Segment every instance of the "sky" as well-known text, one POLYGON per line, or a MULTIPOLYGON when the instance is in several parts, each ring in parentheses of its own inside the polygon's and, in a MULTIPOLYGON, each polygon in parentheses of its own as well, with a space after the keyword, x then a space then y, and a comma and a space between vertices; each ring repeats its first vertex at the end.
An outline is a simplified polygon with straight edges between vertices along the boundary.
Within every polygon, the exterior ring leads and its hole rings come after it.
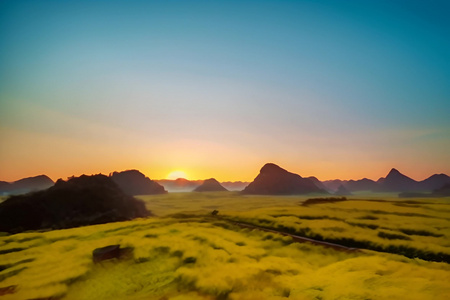
POLYGON ((54 180, 71 176, 137 169, 153 179, 162 179, 175 170, 184 171, 189 179, 203 179, 213 177, 221 181, 251 181, 265 163, 272 162, 303 176, 317 176, 320 180, 341 179, 380 178, 394 168, 419 181, 435 173, 450 173, 450 1, 331 1, 28 1, 0 1, 0 180, 13 181, 24 177, 46 174, 54 180))

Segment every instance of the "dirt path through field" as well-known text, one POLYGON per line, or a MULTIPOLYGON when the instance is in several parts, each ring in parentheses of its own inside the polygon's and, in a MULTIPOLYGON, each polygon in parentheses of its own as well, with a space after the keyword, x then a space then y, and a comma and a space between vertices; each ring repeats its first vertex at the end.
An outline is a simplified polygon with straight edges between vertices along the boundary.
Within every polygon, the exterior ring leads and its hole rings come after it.
POLYGON ((299 243, 308 242, 316 245, 320 245, 326 247, 332 248, 336 250, 343 251, 356 252, 361 250, 363 249, 347 247, 342 245, 328 242, 320 241, 291 234, 280 231, 273 230, 249 224, 237 222, 233 222, 233 224, 243 228, 248 228, 255 229, 267 232, 269 232, 286 236, 293 238, 294 242, 301 242, 299 243))

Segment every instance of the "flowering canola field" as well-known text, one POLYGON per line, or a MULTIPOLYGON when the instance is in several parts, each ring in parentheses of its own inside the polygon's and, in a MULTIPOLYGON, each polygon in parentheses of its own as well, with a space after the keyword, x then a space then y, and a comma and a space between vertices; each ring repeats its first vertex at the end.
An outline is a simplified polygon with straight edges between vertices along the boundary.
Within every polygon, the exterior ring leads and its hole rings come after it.
POLYGON ((303 206, 306 197, 278 197, 244 196, 234 193, 182 193, 141 197, 156 217, 123 222, 44 232, 32 232, 0 236, 0 300, 19 299, 243 299, 447 299, 450 294, 450 265, 445 261, 450 252, 450 199, 419 199, 412 201, 402 201, 388 197, 383 200, 367 198, 303 206), (347 245, 364 249, 357 251, 344 251, 307 243, 297 243, 291 237, 256 229, 242 228, 237 222, 347 245), (92 261, 92 251, 97 248, 116 244, 132 250, 127 256, 98 263, 92 261), (217 217, 210 214, 211 210, 219 210, 217 217))

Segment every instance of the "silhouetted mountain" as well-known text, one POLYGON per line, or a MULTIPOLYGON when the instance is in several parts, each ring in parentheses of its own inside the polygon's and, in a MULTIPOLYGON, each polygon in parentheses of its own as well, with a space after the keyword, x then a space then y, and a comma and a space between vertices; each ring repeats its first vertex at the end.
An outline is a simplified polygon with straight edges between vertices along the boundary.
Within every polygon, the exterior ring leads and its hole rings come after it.
POLYGON ((138 217, 145 217, 150 215, 143 202, 125 194, 111 179, 103 175, 97 175, 89 176, 83 175, 79 177, 72 178, 67 181, 59 180, 51 187, 45 190, 22 195, 12 196, 0 204, 0 231, 14 232, 20 232, 29 230, 70 228, 80 226, 128 220, 138 217))
POLYGON ((200 186, 199 186, 193 191, 198 192, 210 192, 223 191, 227 191, 227 189, 222 186, 216 179, 213 178, 205 180, 200 186))
POLYGON ((377 183, 375 181, 365 178, 358 180, 350 180, 344 183, 345 188, 350 191, 352 192, 359 191, 370 191, 376 188, 377 187, 377 183))
POLYGON ((305 178, 310 180, 320 189, 327 190, 326 186, 317 178, 313 176, 312 176, 305 178))
POLYGON ((450 177, 445 174, 435 174, 420 182, 419 183, 420 189, 424 191, 432 191, 439 188, 444 186, 446 184, 450 183, 450 177))
POLYGON ((385 180, 387 178, 383 177, 381 177, 375 182, 379 185, 382 184, 385 180))
POLYGON ((156 182, 151 180, 139 171, 135 170, 129 170, 121 172, 113 172, 110 176, 113 181, 127 194, 133 196, 138 195, 163 194, 168 192, 161 185, 156 182))
POLYGON ((436 189, 432 192, 432 196, 437 197, 450 197, 450 183, 448 183, 443 186, 437 189, 436 189))
POLYGON ((48 176, 44 175, 39 175, 37 176, 24 178, 11 183, 9 183, 2 181, 0 185, 0 194, 9 194, 13 195, 22 194, 30 192, 35 191, 46 189, 54 185, 54 182, 48 176))
POLYGON ((229 181, 225 182, 221 182, 221 185, 230 191, 242 191, 245 187, 249 185, 249 182, 236 181, 234 182, 229 181))
POLYGON ((420 187, 418 182, 404 175, 397 170, 393 168, 385 178, 381 178, 377 181, 377 185, 374 191, 381 192, 402 192, 419 191, 420 187))
POLYGON ((175 180, 164 179, 160 180, 156 180, 160 185, 164 186, 164 188, 170 192, 190 192, 192 191, 203 183, 203 180, 197 180, 191 181, 183 178, 179 178, 175 180))
MULTIPOLYGON (((435 174, 424 180, 419 182, 412 179, 402 174, 397 169, 392 169, 386 177, 382 177, 375 181, 365 178, 358 180, 342 180, 338 179, 325 181, 321 182, 325 189, 330 192, 337 191, 341 185, 351 192, 363 191, 378 192, 400 192, 402 197, 424 197, 431 194, 416 193, 419 192, 430 192, 442 186, 447 183, 450 183, 450 177, 445 174, 435 174)), ((313 180, 318 187, 321 187, 314 179, 316 177, 308 177, 313 180)))
POLYGON ((308 194, 309 193, 327 193, 327 192, 317 187, 310 179, 304 178, 297 174, 291 173, 272 163, 268 163, 262 167, 258 175, 243 191, 244 194, 280 195, 308 194))
POLYGON ((351 195, 351 193, 347 188, 342 185, 341 185, 334 194, 336 195, 343 196, 351 195))

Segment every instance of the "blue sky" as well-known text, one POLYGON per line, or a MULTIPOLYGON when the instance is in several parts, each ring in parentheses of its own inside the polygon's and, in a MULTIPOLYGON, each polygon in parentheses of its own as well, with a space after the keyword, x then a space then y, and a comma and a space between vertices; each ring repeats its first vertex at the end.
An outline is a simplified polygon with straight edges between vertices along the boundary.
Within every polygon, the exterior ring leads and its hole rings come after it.
POLYGON ((139 168, 152 178, 162 178, 175 169, 182 169, 192 177, 216 177, 223 180, 251 180, 264 162, 272 161, 302 175, 317 175, 320 179, 376 177, 384 175, 393 166, 419 180, 436 172, 450 172, 450 122, 448 117, 450 110, 450 3, 443 1, 1 1, 0 8, 0 132, 3 142, 0 150, 1 178, 11 180, 40 173, 61 177, 84 173, 107 172, 124 168, 139 168))

